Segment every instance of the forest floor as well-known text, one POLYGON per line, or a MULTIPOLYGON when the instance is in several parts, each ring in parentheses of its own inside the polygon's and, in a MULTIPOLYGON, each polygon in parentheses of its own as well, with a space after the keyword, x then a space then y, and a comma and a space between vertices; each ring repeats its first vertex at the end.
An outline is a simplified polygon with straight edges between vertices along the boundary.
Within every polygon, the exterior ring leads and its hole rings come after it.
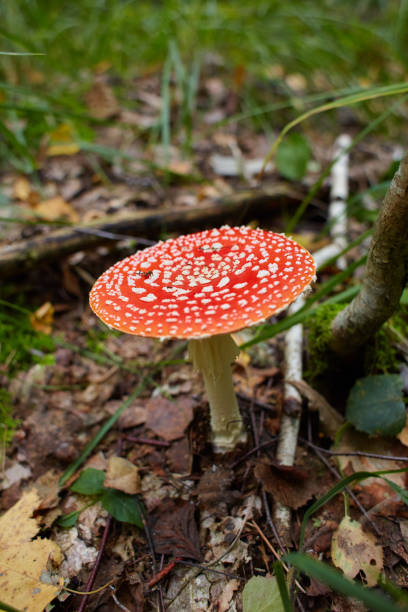
MULTIPOLYGON (((15 514, 0 518, 12 541, 13 524, 28 525, 33 511, 37 527, 27 527, 26 570, 34 575, 34 562, 30 550, 37 528, 46 551, 48 584, 37 583, 44 603, 33 608, 33 584, 20 577, 16 609, 41 610, 50 600, 54 611, 95 610, 242 611, 242 589, 252 576, 270 576, 274 562, 290 550, 298 550, 304 511, 346 476, 358 471, 394 470, 405 466, 393 457, 408 458, 408 434, 397 438, 370 437, 347 427, 334 450, 352 453, 357 450, 389 457, 332 456, 333 440, 319 427, 319 396, 312 394, 315 386, 344 416, 346 395, 342 383, 328 387, 315 384, 306 342, 304 358, 309 374, 295 467, 281 467, 275 457, 283 406, 284 359, 282 334, 242 352, 233 369, 234 382, 248 435, 248 443, 225 455, 214 454, 210 442, 209 415, 202 381, 188 361, 184 341, 163 341, 120 334, 104 328, 87 305, 91 285, 112 263, 157 240, 179 235, 177 218, 186 233, 212 226, 211 218, 191 218, 198 208, 222 206, 246 191, 245 205, 215 222, 236 225, 250 222, 280 232, 330 160, 337 132, 307 128, 313 159, 301 181, 287 181, 271 163, 261 181, 256 178, 271 143, 265 135, 225 119, 238 108, 236 93, 215 73, 203 78, 199 92, 203 109, 210 98, 213 102, 189 135, 182 128, 178 143, 167 148, 149 143, 148 130, 162 110, 160 82, 155 73, 133 81, 131 90, 143 103, 138 113, 122 110, 103 73, 88 94, 89 112, 99 119, 115 118, 115 126, 100 125, 94 152, 78 148, 67 124, 61 124, 38 151, 38 170, 35 180, 12 170, 3 173, 2 186, 10 204, 1 227, 0 262, 2 273, 0 336, 3 414, 6 444, 1 473, 1 511, 14 509, 15 514), (136 213, 147 216, 139 233, 122 230, 93 243, 97 231, 89 230, 79 248, 50 254, 13 265, 5 259, 19 244, 23 253, 70 226, 136 213), (292 509, 290 531, 277 534, 273 519, 276 502, 292 509), (128 405, 95 446, 91 443, 126 400, 128 405), (169 230, 166 220, 167 212, 177 215, 169 230), (72 591, 94 591, 86 598, 72 591), (61 588, 56 576, 64 578, 66 588, 61 588), (95 581, 87 582, 96 566, 95 581), (34 488, 38 497, 28 497, 34 488)), ((344 555, 342 566, 353 565, 348 574, 373 587, 380 571, 397 586, 408 587, 408 513, 399 495, 383 479, 374 478, 350 485, 355 497, 335 495, 307 520, 303 551, 331 565, 334 555, 344 555), (345 530, 345 508, 352 520, 345 530), (361 537, 359 553, 352 546, 361 537)), ((384 139, 365 139, 352 149, 349 173, 350 195, 366 192, 386 179, 400 147, 384 139)), ((296 588, 296 609, 341 612, 366 609, 316 580, 301 575, 296 588)), ((327 220, 330 181, 328 177, 311 201, 295 237, 313 251, 331 240, 323 231, 327 220)), ((371 197, 366 215, 352 215, 349 226, 351 240, 368 228, 378 204, 371 197)), ((339 131, 355 136, 361 128, 352 111, 339 116, 339 131)), ((396 362, 407 388, 406 344, 393 342, 396 362)), ((319 275, 315 288, 338 273, 335 263, 319 275)), ((362 256, 368 245, 362 244, 347 254, 348 264, 362 256)), ((405 472, 388 476, 399 487, 405 490, 405 472)), ((341 291, 355 282, 349 277, 334 290, 341 291)), ((258 592, 260 610, 284 609, 263 607, 262 592, 258 592)), ((181 110, 175 103, 171 113, 176 117, 181 110)), ((248 336, 237 334, 238 343, 248 336)))

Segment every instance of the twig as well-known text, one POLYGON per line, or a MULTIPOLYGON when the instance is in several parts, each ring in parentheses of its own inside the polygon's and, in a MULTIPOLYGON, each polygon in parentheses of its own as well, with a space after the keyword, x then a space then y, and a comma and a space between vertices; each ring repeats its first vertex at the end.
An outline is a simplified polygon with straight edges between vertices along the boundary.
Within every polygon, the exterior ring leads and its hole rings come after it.
POLYGON ((273 439, 263 443, 256 447, 255 447, 240 457, 230 465, 231 469, 235 469, 238 465, 260 450, 276 443, 277 436, 274 436, 273 439))
POLYGON ((362 451, 333 451, 320 447, 309 441, 299 436, 299 441, 305 444, 313 449, 332 456, 357 456, 373 458, 378 459, 389 460, 399 462, 408 462, 408 457, 404 457, 389 455, 384 455, 375 453, 371 453, 362 451))
MULTIPOLYGON (((296 324, 285 335, 285 376, 283 413, 281 421, 280 435, 276 455, 278 462, 291 467, 294 463, 301 414, 302 398, 296 389, 286 381, 302 379, 302 353, 303 331, 301 324, 296 324)), ((291 510, 280 502, 276 502, 274 508, 274 522, 279 533, 283 535, 283 540, 290 542, 290 532, 291 510)), ((296 312, 304 305, 304 298, 300 297, 292 305, 289 310, 290 315, 296 312)))
POLYGON ((356 354, 374 335, 381 326, 393 313, 398 308, 401 295, 406 283, 408 264, 408 154, 406 154, 389 187, 375 226, 368 254, 364 280, 359 294, 337 315, 332 324, 330 347, 336 354, 345 357, 356 354))
MULTIPOLYGON (((112 519, 111 515, 108 515, 103 533, 99 550, 93 567, 90 575, 87 582, 86 586, 85 591, 91 591, 93 586, 100 563, 103 555, 107 540, 112 519)), ((81 603, 78 609, 78 612, 84 612, 87 603, 88 595, 89 594, 85 594, 82 599, 81 603)))
POLYGON ((170 447, 171 443, 167 441, 163 441, 155 440, 147 438, 130 436, 131 435, 122 435, 123 439, 136 443, 150 445, 160 447, 170 447))
MULTIPOLYGON (((285 360, 284 413, 282 417, 280 437, 277 450, 277 460, 284 465, 293 465, 294 461, 300 424, 301 406, 302 402, 300 393, 290 385, 289 381, 302 381, 302 346, 303 338, 302 325, 298 324, 292 327, 287 333, 285 339, 285 360)), ((331 254, 341 252, 346 245, 345 239, 346 231, 346 206, 345 201, 348 191, 348 157, 346 153, 341 154, 350 144, 350 138, 346 135, 341 135, 336 142, 334 156, 337 161, 333 166, 331 176, 332 184, 329 211, 329 219, 331 223, 331 233, 334 248, 331 254)), ((277 501, 274 510, 274 518, 276 523, 289 540, 291 513, 290 509, 277 501)), ((289 310, 290 314, 297 312, 304 304, 304 298, 300 297, 292 305, 289 310)), ((345 267, 345 260, 341 259, 336 263, 340 267, 345 267)), ((323 263, 321 254, 317 262, 319 264, 323 263)))
MULTIPOLYGON (((365 518, 370 524, 379 537, 381 533, 373 521, 369 517, 367 512, 361 503, 357 498, 355 494, 351 491, 349 487, 345 487, 345 490, 348 494, 353 500, 356 505, 362 513, 365 518)), ((318 447, 309 442, 312 448, 320 460, 327 468, 339 481, 342 477, 338 470, 332 466, 330 464, 323 455, 318 447)))

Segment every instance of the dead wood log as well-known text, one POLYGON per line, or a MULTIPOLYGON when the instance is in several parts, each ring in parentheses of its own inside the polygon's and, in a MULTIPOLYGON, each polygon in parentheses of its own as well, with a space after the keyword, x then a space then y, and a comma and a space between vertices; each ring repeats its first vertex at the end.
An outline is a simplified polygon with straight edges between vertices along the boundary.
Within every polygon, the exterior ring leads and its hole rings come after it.
POLYGON ((408 277, 408 154, 406 154, 389 187, 376 223, 369 249, 363 284, 361 290, 351 303, 337 315, 332 324, 330 347, 337 355, 346 356, 356 354, 374 335, 381 326, 394 312, 398 308, 400 299, 408 277))
POLYGON ((170 232, 174 231, 181 232, 202 229, 228 222, 236 225, 244 222, 256 215, 261 217, 267 215, 272 216, 273 211, 284 205, 299 204, 304 195, 285 184, 277 184, 258 190, 246 190, 221 199, 211 205, 189 209, 179 209, 155 211, 144 210, 125 215, 115 215, 99 219, 95 222, 75 227, 65 227, 0 249, 0 279, 27 270, 44 262, 58 261, 71 254, 81 250, 91 249, 104 244, 118 241, 131 236, 143 238, 158 239, 163 231, 170 232))

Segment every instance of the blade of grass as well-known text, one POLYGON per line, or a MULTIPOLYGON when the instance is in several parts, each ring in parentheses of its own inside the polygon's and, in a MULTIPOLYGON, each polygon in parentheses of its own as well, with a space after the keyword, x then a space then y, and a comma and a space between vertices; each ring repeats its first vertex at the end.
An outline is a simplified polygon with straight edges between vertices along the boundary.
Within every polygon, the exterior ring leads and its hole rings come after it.
POLYGON ((142 392, 146 388, 149 377, 145 377, 131 394, 121 405, 102 427, 90 442, 85 447, 79 456, 67 469, 62 475, 59 481, 59 486, 63 486, 82 464, 94 449, 105 436, 123 413, 142 392))
POLYGON ((277 561, 273 565, 274 570, 282 602, 285 612, 293 612, 287 585, 283 566, 281 562, 277 561))
MULTIPOLYGON (((302 217, 313 198, 322 186, 324 181, 329 175, 333 166, 336 164, 340 157, 349 152, 372 131, 378 127, 387 117, 391 115, 402 102, 398 102, 388 109, 387 109, 371 122, 355 137, 347 148, 338 156, 332 160, 313 185, 301 203, 297 208, 296 211, 289 221, 286 228, 286 233, 292 232, 302 217)), ((275 146, 276 140, 266 158, 269 162, 269 156, 273 157, 273 152, 272 150, 275 146)), ((278 138, 285 136, 282 131, 278 138)), ((329 231, 330 227, 328 224, 325 231, 329 231)), ((264 161, 263 169, 261 170, 261 174, 266 166, 264 161)), ((306 118, 304 114, 300 117, 306 118)))
POLYGON ((389 599, 377 591, 372 591, 354 581, 346 579, 340 572, 309 556, 298 552, 294 552, 285 555, 284 560, 293 565, 302 572, 327 585, 335 591, 349 597, 362 601, 368 608, 374 612, 401 612, 401 608, 397 606, 389 599))
POLYGON ((344 106, 348 106, 360 103, 366 101, 392 95, 398 95, 408 92, 408 83, 399 83, 392 85, 375 87, 367 89, 363 89, 359 92, 348 96, 343 97, 310 110, 302 114, 298 117, 287 124, 280 133, 278 137, 273 144, 264 161, 261 175, 272 158, 277 148, 284 137, 292 128, 314 115, 344 106))
MULTIPOLYGON (((344 478, 335 485, 324 495, 308 508, 304 515, 301 526, 301 529, 299 541, 299 551, 303 548, 305 532, 307 523, 310 517, 318 510, 339 493, 343 491, 348 485, 354 482, 359 482, 368 478, 383 478, 383 475, 395 473, 403 473, 408 471, 408 468, 401 468, 403 469, 383 470, 373 472, 361 471, 350 475, 344 478)), ((401 496, 400 490, 395 491, 401 496)))

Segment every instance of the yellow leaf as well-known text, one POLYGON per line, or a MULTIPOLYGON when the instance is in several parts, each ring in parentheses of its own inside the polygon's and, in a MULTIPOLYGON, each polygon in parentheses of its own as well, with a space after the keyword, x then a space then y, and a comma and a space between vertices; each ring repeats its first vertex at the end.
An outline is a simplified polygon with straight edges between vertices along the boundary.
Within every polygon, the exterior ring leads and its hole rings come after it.
POLYGON ((39 538, 33 539, 38 531, 37 521, 30 516, 40 503, 37 491, 33 490, 26 494, 0 518, 0 600, 15 608, 32 612, 42 612, 48 604, 58 593, 63 585, 63 579, 53 576, 53 567, 60 565, 62 558, 61 552, 56 543, 47 539, 39 538))
POLYGON ((129 494, 135 494, 140 492, 140 478, 138 468, 128 460, 120 457, 112 456, 109 460, 104 486, 120 490, 129 494))
POLYGON ((67 155, 74 155, 81 149, 75 141, 72 127, 68 124, 62 124, 49 134, 50 142, 49 146, 47 148, 46 152, 48 156, 67 155))
POLYGON ((79 152, 80 148, 76 142, 70 142, 72 143, 57 144, 49 145, 46 151, 47 155, 51 157, 52 156, 67 155, 73 155, 79 152))
POLYGON ((33 314, 32 312, 29 317, 31 325, 36 331, 41 332, 46 334, 50 334, 52 330, 53 317, 54 313, 54 307, 49 301, 41 305, 33 314))
POLYGON ((347 516, 345 516, 333 536, 331 554, 334 565, 340 568, 348 578, 354 578, 360 571, 364 572, 366 582, 368 587, 376 586, 380 572, 383 568, 383 553, 382 546, 377 544, 375 536, 368 532, 364 532, 359 522, 352 520, 347 516))
POLYGON ((35 208, 35 213, 44 219, 50 221, 54 221, 60 219, 64 219, 76 223, 79 219, 78 213, 73 209, 71 205, 64 200, 60 195, 40 202, 35 208))
POLYGON ((406 424, 402 430, 396 436, 404 446, 408 446, 408 415, 407 418, 406 424))

